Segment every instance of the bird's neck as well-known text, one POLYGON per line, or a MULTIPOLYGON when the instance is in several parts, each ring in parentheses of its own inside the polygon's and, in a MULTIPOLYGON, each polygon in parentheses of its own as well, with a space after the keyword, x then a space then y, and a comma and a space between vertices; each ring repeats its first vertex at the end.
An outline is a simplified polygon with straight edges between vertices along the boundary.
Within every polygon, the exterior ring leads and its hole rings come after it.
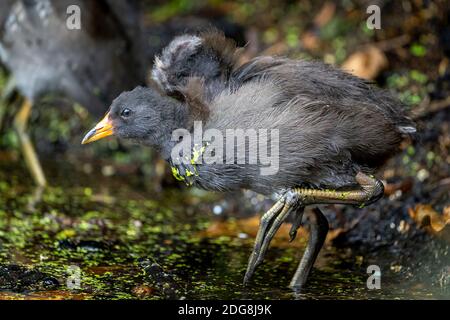
POLYGON ((165 160, 169 161, 171 157, 171 153, 174 147, 178 142, 178 141, 173 138, 173 134, 176 130, 183 129, 189 130, 188 125, 188 108, 184 104, 175 101, 168 105, 167 105, 162 116, 161 126, 156 137, 154 146, 161 155, 165 160))

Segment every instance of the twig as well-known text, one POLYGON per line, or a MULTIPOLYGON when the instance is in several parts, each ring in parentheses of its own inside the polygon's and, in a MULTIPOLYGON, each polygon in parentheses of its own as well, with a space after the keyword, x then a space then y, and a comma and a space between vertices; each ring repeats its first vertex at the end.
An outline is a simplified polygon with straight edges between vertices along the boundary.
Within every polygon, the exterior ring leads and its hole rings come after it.
POLYGON ((394 38, 388 39, 373 43, 373 45, 377 46, 379 48, 384 51, 387 51, 395 49, 402 47, 407 44, 410 43, 411 39, 410 35, 405 34, 394 38))
POLYGON ((430 114, 436 113, 440 111, 450 107, 450 96, 445 99, 436 101, 425 105, 420 107, 413 112, 412 117, 414 120, 418 120, 427 116, 430 114))

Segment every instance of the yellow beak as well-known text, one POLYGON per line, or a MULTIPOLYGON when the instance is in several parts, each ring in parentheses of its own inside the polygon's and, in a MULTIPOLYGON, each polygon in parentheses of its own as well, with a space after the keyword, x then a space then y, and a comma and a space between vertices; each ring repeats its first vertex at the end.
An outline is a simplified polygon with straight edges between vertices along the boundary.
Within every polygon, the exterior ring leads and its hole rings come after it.
POLYGON ((93 142, 111 135, 113 134, 113 127, 111 122, 109 118, 109 111, 102 120, 92 129, 86 134, 82 141, 82 144, 85 144, 93 142))

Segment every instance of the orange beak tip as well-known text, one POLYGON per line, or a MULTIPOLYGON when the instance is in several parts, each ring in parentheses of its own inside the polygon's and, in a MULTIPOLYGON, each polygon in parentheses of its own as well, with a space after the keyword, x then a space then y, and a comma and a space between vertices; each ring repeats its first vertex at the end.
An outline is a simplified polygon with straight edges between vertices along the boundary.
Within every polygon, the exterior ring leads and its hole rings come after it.
POLYGON ((113 127, 111 122, 109 119, 109 112, 98 124, 85 135, 81 143, 82 145, 86 144, 99 140, 108 136, 113 135, 113 127))

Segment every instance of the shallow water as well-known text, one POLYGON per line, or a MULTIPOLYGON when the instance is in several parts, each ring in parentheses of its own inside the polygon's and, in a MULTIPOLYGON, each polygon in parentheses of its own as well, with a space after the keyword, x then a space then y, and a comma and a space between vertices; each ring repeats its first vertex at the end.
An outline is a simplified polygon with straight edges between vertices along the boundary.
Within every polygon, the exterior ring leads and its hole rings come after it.
POLYGON ((30 207, 34 189, 26 184, 29 180, 20 164, 2 166, 0 185, 0 299, 180 299, 364 299, 368 298, 383 299, 450 298, 448 287, 436 286, 418 275, 410 276, 392 267, 392 256, 379 255, 375 261, 382 268, 381 290, 369 290, 366 285, 368 260, 359 254, 354 254, 351 248, 335 248, 328 244, 321 253, 306 288, 299 293, 286 288, 304 249, 305 238, 299 236, 292 245, 288 243, 287 236, 276 238, 263 263, 247 288, 241 285, 254 237, 252 225, 242 231, 240 221, 255 221, 248 218, 226 220, 211 213, 213 207, 223 196, 195 190, 167 189, 157 193, 137 178, 123 177, 104 177, 100 175, 86 175, 71 168, 69 164, 59 164, 50 178, 52 186, 43 191, 42 201, 30 207))

